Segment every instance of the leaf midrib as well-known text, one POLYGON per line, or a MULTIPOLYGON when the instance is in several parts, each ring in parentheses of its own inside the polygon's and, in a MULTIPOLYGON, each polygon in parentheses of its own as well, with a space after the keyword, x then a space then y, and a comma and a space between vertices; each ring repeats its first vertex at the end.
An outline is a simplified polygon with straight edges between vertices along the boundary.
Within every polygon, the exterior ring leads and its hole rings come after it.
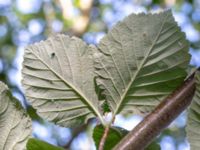
POLYGON ((80 91, 74 86, 68 82, 61 76, 56 72, 44 61, 38 56, 33 52, 31 48, 29 48, 29 49, 34 56, 38 59, 50 70, 61 80, 76 92, 76 94, 80 96, 80 99, 83 99, 89 106, 92 111, 94 111, 94 112, 99 118, 103 125, 104 123, 102 116, 96 108, 97 107, 93 107, 92 103, 89 102, 91 101, 87 99, 81 91, 80 91))
POLYGON ((120 100, 114 112, 113 117, 118 113, 119 109, 120 108, 122 103, 126 96, 131 86, 135 80, 140 71, 147 59, 148 59, 149 55, 154 47, 156 43, 156 42, 158 39, 162 31, 162 30, 167 18, 168 18, 168 14, 167 14, 163 21, 162 25, 159 32, 158 33, 153 43, 152 44, 152 45, 148 51, 147 55, 145 57, 141 63, 139 67, 136 72, 131 79, 127 87, 124 91, 123 95, 122 95, 120 100))

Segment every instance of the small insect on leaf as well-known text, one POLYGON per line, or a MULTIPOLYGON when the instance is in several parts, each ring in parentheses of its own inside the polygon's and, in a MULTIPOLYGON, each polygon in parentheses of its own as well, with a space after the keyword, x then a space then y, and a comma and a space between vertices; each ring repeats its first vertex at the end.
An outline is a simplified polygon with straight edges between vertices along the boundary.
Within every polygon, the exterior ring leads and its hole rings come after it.
POLYGON ((55 53, 53 53, 55 52, 51 53, 51 58, 54 58, 55 57, 55 53))

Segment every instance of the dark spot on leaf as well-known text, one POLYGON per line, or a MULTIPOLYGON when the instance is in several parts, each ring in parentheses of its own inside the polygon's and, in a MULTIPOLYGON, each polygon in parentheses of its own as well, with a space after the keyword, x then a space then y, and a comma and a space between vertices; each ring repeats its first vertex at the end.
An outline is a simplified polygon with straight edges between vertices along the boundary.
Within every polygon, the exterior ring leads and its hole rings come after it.
POLYGON ((143 36, 146 37, 146 33, 143 33, 143 36))
POLYGON ((51 58, 54 58, 55 57, 55 53, 53 53, 55 52, 51 53, 51 58))

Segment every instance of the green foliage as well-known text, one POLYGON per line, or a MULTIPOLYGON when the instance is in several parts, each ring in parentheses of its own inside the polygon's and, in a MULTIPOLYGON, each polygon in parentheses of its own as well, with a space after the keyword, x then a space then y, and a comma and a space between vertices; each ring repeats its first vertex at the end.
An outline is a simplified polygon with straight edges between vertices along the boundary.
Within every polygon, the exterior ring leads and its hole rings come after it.
MULTIPOLYGON (((104 150, 109 150, 113 148, 128 132, 128 131, 122 128, 118 127, 111 127, 109 131, 109 133, 104 146, 104 150)), ((103 135, 104 131, 104 127, 101 125, 97 125, 99 126, 96 126, 93 132, 93 138, 95 142, 96 147, 98 147, 101 139, 103 135)))
POLYGON ((24 110, 23 109, 21 105, 11 94, 7 87, 4 83, 0 82, 0 149, 3 150, 20 150, 24 149, 25 146, 28 139, 31 135, 31 121, 24 110))
MULTIPOLYGON (((104 150, 110 150, 118 143, 119 143, 122 138, 127 134, 128 134, 129 131, 120 127, 112 126, 109 131, 108 136, 106 139, 106 141, 104 146, 104 150)), ((104 131, 105 128, 101 125, 97 125, 99 126, 96 126, 93 132, 93 137, 96 147, 98 148, 100 141, 103 135, 104 131)), ((146 148, 144 149, 147 150, 160 150, 160 148, 159 143, 158 145, 155 141, 153 142, 146 148)))
POLYGON ((114 117, 118 113, 144 113, 149 112, 153 108, 179 85, 182 83, 186 75, 185 71, 188 65, 190 58, 188 51, 188 42, 186 41, 184 33, 181 32, 170 11, 166 11, 158 14, 139 14, 137 15, 133 14, 127 17, 121 22, 117 23, 100 42, 98 46, 99 51, 95 53, 96 69, 97 77, 98 75, 97 84, 105 91, 101 94, 104 94, 112 112, 114 113, 114 117))
POLYGON ((190 57, 188 53, 188 42, 186 41, 184 33, 182 33, 174 20, 170 11, 166 11, 158 14, 141 14, 137 15, 133 14, 129 16, 115 26, 100 42, 98 49, 94 46, 88 46, 78 38, 70 38, 65 35, 58 35, 51 37, 47 40, 30 46, 25 51, 23 67, 23 83, 25 90, 25 95, 36 109, 41 116, 60 125, 66 126, 77 125, 83 123, 83 121, 96 116, 104 123, 98 100, 104 98, 106 102, 102 103, 109 105, 110 109, 105 109, 105 104, 102 110, 110 110, 114 113, 113 118, 119 112, 125 113, 129 112, 133 113, 148 112, 154 108, 157 104, 177 87, 184 79, 186 75, 186 69, 188 65, 190 57), (98 98, 99 93, 95 94, 96 86, 93 79, 96 78, 98 88, 101 89, 100 97, 98 98))
POLYGON ((27 150, 65 150, 63 148, 55 146, 43 141, 36 139, 32 138, 28 140, 27 146, 27 150))
MULTIPOLYGON (((80 39, 75 37, 71 37, 61 34, 55 35, 42 42, 37 43, 26 48, 25 52, 22 72, 23 76, 23 85, 26 97, 33 106, 29 111, 33 118, 38 118, 35 109, 40 116, 57 124, 67 127, 74 127, 87 122, 88 119, 96 117, 100 120, 101 125, 96 127, 93 134, 96 145, 98 146, 106 125, 103 114, 109 111, 113 112, 113 119, 118 113, 127 114, 146 113, 152 110, 156 105, 173 91, 178 86, 182 83, 187 74, 186 71, 190 58, 188 51, 188 43, 176 23, 170 11, 166 11, 155 14, 133 14, 127 17, 122 21, 117 23, 100 42, 98 46, 88 45, 80 39)), ((3 84, 0 85, 1 98, 0 121, 1 137, 0 148, 5 149, 24 149, 27 140, 30 135, 31 130, 30 125, 30 119, 25 114, 20 104, 10 95, 6 86, 3 84)), ((198 103, 199 95, 199 78, 197 75, 197 88, 196 97, 190 109, 188 131, 189 139, 193 140, 196 147, 195 141, 190 135, 192 131, 197 130, 199 119, 198 103)), ((127 132, 123 129, 112 126, 105 144, 105 149, 111 149, 120 141, 127 132)), ((43 150, 50 149, 62 149, 36 139, 30 139, 27 145, 27 150, 34 150, 39 149, 43 150)), ((146 149, 160 149, 159 145, 153 143, 146 149)), ((197 139, 198 133, 193 133, 197 139)))
POLYGON ((92 52, 96 48, 93 46, 88 46, 81 40, 75 37, 71 38, 65 35, 57 35, 49 38, 48 40, 28 47, 25 51, 23 66, 24 66, 22 71, 23 75, 23 80, 22 82, 24 86, 26 96, 31 103, 37 110, 38 113, 43 117, 58 124, 69 127, 69 126, 80 125, 86 120, 92 117, 98 116, 103 124, 101 112, 98 107, 98 99, 96 94, 94 85, 93 80, 94 76, 94 72, 92 56, 92 52))
POLYGON ((200 142, 199 144, 200 138, 200 73, 199 70, 196 74, 196 91, 194 96, 193 99, 192 103, 189 109, 188 116, 188 118, 186 130, 188 139, 190 143, 191 150, 199 150, 200 148, 200 142))

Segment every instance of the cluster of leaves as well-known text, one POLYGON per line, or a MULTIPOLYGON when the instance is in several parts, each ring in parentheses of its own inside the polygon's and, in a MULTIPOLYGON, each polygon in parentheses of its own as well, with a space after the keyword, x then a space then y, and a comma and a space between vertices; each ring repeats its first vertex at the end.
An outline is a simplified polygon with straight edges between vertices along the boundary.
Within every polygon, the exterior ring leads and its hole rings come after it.
MULTIPOLYGON (((61 34, 53 36, 44 41, 37 43, 26 48, 24 58, 22 74, 23 74, 23 79, 22 83, 24 88, 26 97, 40 116, 59 125, 66 127, 72 127, 82 124, 91 118, 97 118, 102 126, 97 126, 94 131, 94 136, 97 145, 103 132, 102 127, 110 126, 117 114, 144 114, 149 112, 182 83, 187 75, 186 71, 190 58, 188 51, 189 45, 180 29, 174 20, 171 11, 166 11, 155 14, 146 14, 142 13, 137 15, 132 14, 116 24, 100 42, 96 48, 94 45, 88 45, 78 38, 68 36, 61 34), (109 110, 104 108, 106 102, 112 115, 111 122, 106 122, 104 118, 104 113, 109 110)), ((12 96, 2 93, 8 93, 8 90, 4 84, 1 84, 1 97, 0 128, 7 128, 1 136, 3 142, 0 143, 0 149, 23 149, 26 142, 29 138, 31 131, 29 117, 24 114, 22 109, 12 96), (23 133, 23 139, 19 138, 19 133, 23 133), (17 110, 15 114, 9 112, 17 110)), ((198 107, 196 113, 196 109, 199 99, 198 89, 196 95, 196 104, 191 106, 191 118, 193 119, 188 129, 189 134, 198 119, 198 107)), ((27 149, 34 150, 41 146, 40 149, 45 149, 48 145, 50 150, 55 148, 46 143, 32 139, 27 143, 27 149)), ((118 141, 125 135, 123 130, 112 127, 110 135, 118 141)), ((107 142, 110 145, 104 147, 109 149, 117 143, 107 142)), ((197 83, 199 78, 197 75, 197 83)))

